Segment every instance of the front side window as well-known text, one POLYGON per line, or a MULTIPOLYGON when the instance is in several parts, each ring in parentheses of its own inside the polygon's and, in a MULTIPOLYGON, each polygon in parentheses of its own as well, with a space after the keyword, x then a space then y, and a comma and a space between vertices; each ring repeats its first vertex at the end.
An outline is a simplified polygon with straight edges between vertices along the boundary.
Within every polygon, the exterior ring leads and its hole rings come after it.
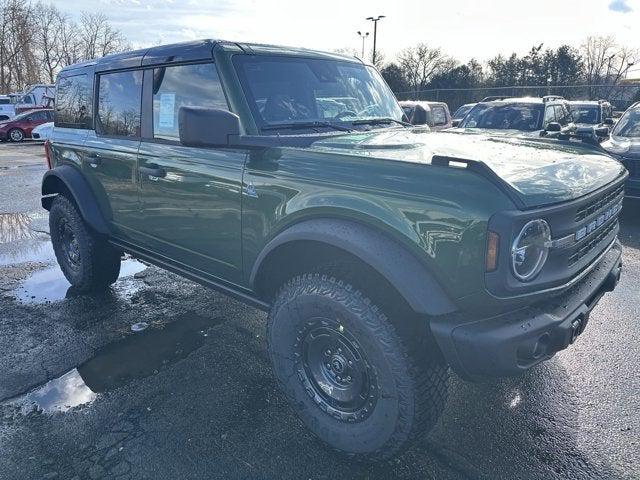
POLYGON ((196 106, 221 109, 229 109, 214 63, 163 67, 154 69, 153 80, 153 132, 154 138, 179 141, 178 116, 179 108, 183 106, 196 106))
POLYGON ((640 109, 632 109, 634 110, 629 110, 621 117, 612 133, 612 136, 635 138, 640 138, 640 109))
POLYGON ((570 107, 571 113, 576 123, 591 124, 596 124, 600 123, 599 117, 600 109, 599 105, 588 105, 572 104, 570 107))
POLYGON ((236 55, 233 60, 249 103, 257 122, 262 129, 284 124, 316 122, 348 123, 356 121, 383 118, 401 121, 404 113, 396 99, 375 69, 359 63, 335 60, 305 58, 301 57, 236 55))
POLYGON ((98 109, 96 119, 96 131, 100 134, 112 136, 135 137, 140 137, 140 115, 141 103, 142 71, 127 71, 103 74, 99 76, 98 91, 98 109))
POLYGON ((466 128, 499 129, 513 129, 523 131, 533 131, 541 129, 544 112, 542 104, 509 104, 503 105, 481 104, 477 105, 469 112, 461 123, 461 127, 466 128))
POLYGON ((54 122, 56 126, 82 128, 91 128, 92 102, 92 90, 88 74, 82 74, 67 77, 59 78, 56 89, 54 122))

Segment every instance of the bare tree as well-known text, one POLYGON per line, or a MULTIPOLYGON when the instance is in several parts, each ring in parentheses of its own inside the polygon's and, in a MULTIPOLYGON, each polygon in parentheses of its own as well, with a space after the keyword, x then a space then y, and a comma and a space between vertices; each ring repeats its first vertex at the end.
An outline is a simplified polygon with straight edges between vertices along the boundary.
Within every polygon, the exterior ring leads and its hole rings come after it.
POLYGON ((5 91, 21 87, 38 79, 38 68, 32 44, 35 28, 32 18, 33 7, 20 0, 1 0, 0 5, 0 90, 5 91))
POLYGON ((63 66, 64 55, 62 38, 66 25, 70 20, 54 6, 38 3, 35 8, 37 14, 36 18, 35 43, 43 77, 46 82, 53 83, 58 70, 63 66))
POLYGON ((415 91, 424 89, 432 76, 454 66, 455 62, 451 58, 444 54, 440 48, 431 48, 423 42, 416 46, 407 48, 401 51, 398 57, 398 62, 411 88, 415 91))
POLYGON ((585 80, 588 85, 609 85, 604 92, 601 88, 589 87, 589 95, 593 98, 597 96, 608 96, 613 88, 624 78, 631 67, 636 64, 640 56, 637 49, 620 46, 613 36, 598 37, 590 36, 583 43, 580 49, 584 60, 585 80))
POLYGON ((79 28, 82 48, 82 58, 89 59, 100 57, 128 49, 128 45, 124 37, 120 31, 112 27, 103 13, 96 13, 82 12, 79 28))

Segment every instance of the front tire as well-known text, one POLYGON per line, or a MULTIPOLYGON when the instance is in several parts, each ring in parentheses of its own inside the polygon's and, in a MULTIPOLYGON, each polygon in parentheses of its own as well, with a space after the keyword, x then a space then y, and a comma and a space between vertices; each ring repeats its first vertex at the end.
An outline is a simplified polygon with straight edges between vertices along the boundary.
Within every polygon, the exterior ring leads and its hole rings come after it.
POLYGON ((12 129, 8 132, 8 138, 13 142, 21 142, 24 140, 25 136, 24 132, 20 129, 16 128, 12 129))
POLYGON ((58 262, 65 277, 78 292, 85 292, 104 289, 117 280, 120 271, 121 253, 88 228, 73 202, 60 193, 53 201, 49 214, 49 222, 52 244, 58 262))
POLYGON ((420 336, 403 334, 363 293, 350 285, 326 275, 308 274, 291 279, 279 292, 269 315, 267 338, 269 351, 275 374, 293 408, 303 421, 321 440, 342 453, 368 461, 385 460, 397 454, 431 430, 437 421, 446 403, 448 373, 437 352, 426 347, 420 336))

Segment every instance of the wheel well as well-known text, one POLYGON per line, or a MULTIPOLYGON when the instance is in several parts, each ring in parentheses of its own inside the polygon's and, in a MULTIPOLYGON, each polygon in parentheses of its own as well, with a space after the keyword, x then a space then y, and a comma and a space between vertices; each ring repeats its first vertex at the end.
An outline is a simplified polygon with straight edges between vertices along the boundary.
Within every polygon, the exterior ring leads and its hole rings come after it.
POLYGON ((358 257, 340 248, 322 242, 306 240, 299 240, 286 243, 278 247, 265 258, 256 277, 254 287, 260 298, 270 302, 277 293, 279 289, 287 280, 304 273, 326 273, 344 281, 361 290, 389 315, 399 310, 403 312, 413 311, 407 302, 397 289, 378 271, 358 257))
POLYGON ((42 205, 46 210, 50 210, 55 194, 61 194, 67 197, 72 202, 75 204, 75 200, 66 184, 59 178, 55 176, 48 176, 45 180, 42 186, 42 205))
POLYGON ((358 257, 340 248, 319 241, 299 240, 286 243, 278 247, 265 258, 255 279, 255 290, 262 299, 270 303, 282 285, 290 279, 305 273, 324 273, 344 281, 363 292, 374 304, 380 308, 400 332, 419 341, 423 348, 429 348, 439 352, 439 348, 433 339, 429 326, 429 316, 418 313, 412 308, 396 287, 374 268, 358 257))

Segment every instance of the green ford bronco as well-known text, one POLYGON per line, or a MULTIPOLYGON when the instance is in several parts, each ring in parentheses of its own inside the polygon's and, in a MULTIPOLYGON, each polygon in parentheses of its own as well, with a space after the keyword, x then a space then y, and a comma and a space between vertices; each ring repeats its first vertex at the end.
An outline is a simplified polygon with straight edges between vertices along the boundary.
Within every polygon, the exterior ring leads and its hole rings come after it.
POLYGON ((202 41, 129 52, 65 68, 58 77, 54 132, 46 147, 49 166, 42 183, 42 205, 48 212, 55 255, 67 279, 81 292, 104 288, 116 281, 123 252, 228 294, 268 312, 267 341, 274 372, 292 408, 318 437, 338 451, 372 461, 395 455, 433 427, 446 403, 449 368, 467 380, 518 374, 569 346, 584 329, 591 311, 604 293, 614 289, 621 273, 621 248, 616 236, 626 171, 621 164, 594 149, 566 141, 436 133, 404 123, 402 109, 376 69, 356 59, 307 50, 217 41, 202 41))

